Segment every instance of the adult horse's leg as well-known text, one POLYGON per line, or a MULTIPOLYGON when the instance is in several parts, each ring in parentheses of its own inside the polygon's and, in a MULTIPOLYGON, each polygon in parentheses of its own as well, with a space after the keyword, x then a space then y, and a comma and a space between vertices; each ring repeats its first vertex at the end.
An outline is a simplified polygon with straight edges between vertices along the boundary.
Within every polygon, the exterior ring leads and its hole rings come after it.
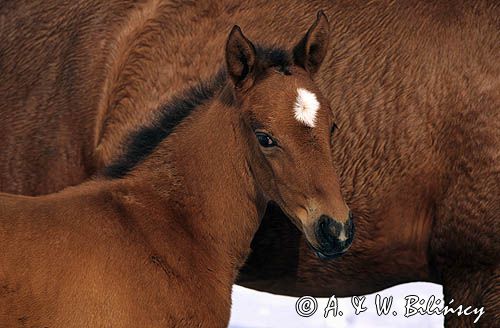
MULTIPOLYGON (((485 222, 483 230, 478 229, 476 223, 469 224, 462 216, 460 221, 449 222, 450 227, 440 227, 438 222, 435 228, 434 236, 431 244, 433 251, 436 255, 436 267, 441 276, 446 304, 455 309, 461 305, 464 309, 468 307, 479 308, 484 307, 484 314, 479 318, 478 322, 474 324, 477 314, 467 316, 456 313, 449 313, 445 318, 445 327, 493 327, 500 322, 500 273, 499 256, 500 252, 498 238, 493 235, 498 232, 498 224, 485 222), (473 238, 483 240, 485 248, 477 245, 473 238), (460 223, 465 228, 461 229, 457 229, 451 225, 460 223), (470 230, 470 233, 460 236, 464 232, 463 229, 470 230), (451 242, 455 243, 452 247, 451 242)), ((470 217, 470 220, 478 222, 484 220, 480 216, 470 217)))
POLYGON ((461 312, 450 313, 445 316, 445 327, 493 327, 500 322, 500 271, 498 266, 491 268, 482 268, 478 269, 450 267, 443 271, 444 278, 443 283, 445 300, 449 307, 456 310, 462 305, 461 311, 471 312, 473 310, 466 310, 468 306, 479 311, 469 315, 462 314, 458 315, 461 312), (479 312, 482 307, 483 309, 479 312))
POLYGON ((438 203, 435 221, 432 233, 430 248, 434 264, 442 280, 446 303, 452 301, 451 308, 472 306, 474 308, 484 307, 484 314, 474 326, 473 322, 476 316, 450 314, 446 316, 446 327, 494 327, 500 320, 500 245, 498 237, 500 233, 500 153, 500 121, 497 102, 493 101, 488 103, 483 101, 474 113, 472 109, 467 114, 474 118, 476 122, 455 121, 459 128, 450 126, 453 132, 443 131, 448 134, 448 144, 441 150, 449 160, 447 168, 449 184, 446 189, 442 201, 438 203))
POLYGON ((500 267, 498 264, 491 273, 486 273, 486 279, 484 280, 482 293, 481 296, 481 303, 484 304, 485 308, 491 311, 485 316, 484 320, 481 324, 485 327, 492 327, 500 323, 500 267))

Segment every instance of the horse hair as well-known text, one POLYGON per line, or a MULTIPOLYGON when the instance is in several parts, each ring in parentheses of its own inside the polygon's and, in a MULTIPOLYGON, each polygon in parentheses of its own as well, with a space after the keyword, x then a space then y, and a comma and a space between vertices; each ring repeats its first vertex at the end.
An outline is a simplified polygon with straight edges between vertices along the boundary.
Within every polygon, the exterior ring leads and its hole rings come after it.
MULTIPOLYGON (((172 101, 162 106, 161 105, 159 119, 152 121, 149 126, 145 126, 130 134, 127 139, 124 153, 115 162, 104 168, 104 176, 110 178, 123 178, 139 163, 153 152, 159 144, 173 132, 178 125, 201 105, 214 97, 223 87, 226 83, 227 79, 227 74, 225 69, 220 69, 216 75, 207 81, 203 81, 174 97, 172 101)), ((272 67, 284 74, 290 74, 289 68, 292 64, 290 53, 280 48, 272 47, 268 48, 257 46, 256 50, 258 61, 261 65, 260 69, 265 70, 272 67)), ((231 103, 231 99, 226 102, 231 103)))

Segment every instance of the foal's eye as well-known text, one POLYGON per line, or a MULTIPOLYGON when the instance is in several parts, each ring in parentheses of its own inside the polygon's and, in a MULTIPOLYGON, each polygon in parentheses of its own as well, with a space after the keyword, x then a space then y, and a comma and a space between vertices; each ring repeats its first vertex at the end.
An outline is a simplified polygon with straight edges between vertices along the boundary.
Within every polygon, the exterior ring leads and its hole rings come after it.
POLYGON ((267 148, 276 146, 277 144, 273 138, 267 134, 262 132, 258 132, 257 131, 256 136, 260 145, 267 148))

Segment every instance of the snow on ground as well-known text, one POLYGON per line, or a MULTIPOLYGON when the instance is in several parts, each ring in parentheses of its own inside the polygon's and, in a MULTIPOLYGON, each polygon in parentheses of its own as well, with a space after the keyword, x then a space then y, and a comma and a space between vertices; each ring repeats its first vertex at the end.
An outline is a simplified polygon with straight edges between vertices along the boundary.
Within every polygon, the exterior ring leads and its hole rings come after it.
POLYGON ((389 314, 378 316, 375 307, 375 294, 367 295, 364 305, 368 310, 355 316, 353 305, 351 305, 351 298, 338 298, 338 310, 344 313, 333 318, 332 312, 324 319, 324 310, 328 302, 328 298, 318 298, 318 304, 317 311, 311 317, 301 317, 296 313, 295 305, 298 298, 281 296, 255 291, 234 285, 232 314, 229 328, 279 328, 283 327, 296 328, 318 327, 353 328, 402 327, 409 328, 430 328, 443 327, 443 315, 421 315, 417 314, 409 317, 405 317, 405 295, 416 295, 423 299, 428 300, 433 294, 438 300, 443 298, 441 285, 426 283, 409 283, 390 288, 378 293, 382 297, 393 296, 394 302, 389 314), (396 315, 392 314, 396 310, 396 315))

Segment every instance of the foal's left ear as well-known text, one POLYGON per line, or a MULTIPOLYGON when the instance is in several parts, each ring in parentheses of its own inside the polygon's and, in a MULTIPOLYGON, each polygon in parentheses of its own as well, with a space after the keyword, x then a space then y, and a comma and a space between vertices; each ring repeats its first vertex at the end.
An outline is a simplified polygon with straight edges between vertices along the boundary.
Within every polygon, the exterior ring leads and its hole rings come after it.
POLYGON ((253 84, 256 61, 256 51, 254 45, 243 34, 239 26, 234 26, 229 34, 226 45, 225 51, 227 71, 233 82, 237 88, 244 88, 249 87, 253 84))
POLYGON ((327 53, 330 36, 329 23, 323 11, 320 10, 317 14, 316 20, 307 32, 303 39, 294 47, 293 52, 294 60, 295 64, 304 68, 311 74, 317 73, 327 53))

